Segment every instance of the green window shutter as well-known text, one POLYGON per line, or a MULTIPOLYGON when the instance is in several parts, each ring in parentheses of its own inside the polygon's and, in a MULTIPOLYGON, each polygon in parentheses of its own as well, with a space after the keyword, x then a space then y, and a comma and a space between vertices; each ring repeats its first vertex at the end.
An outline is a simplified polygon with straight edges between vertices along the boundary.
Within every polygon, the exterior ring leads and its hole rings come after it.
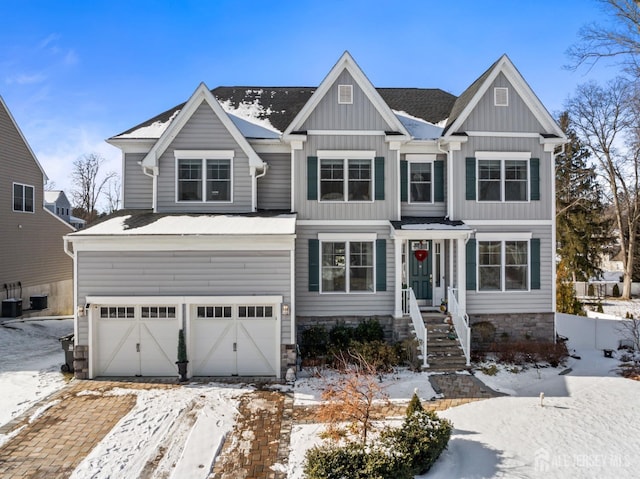
POLYGON ((476 200, 476 159, 472 157, 466 157, 466 200, 476 200))
POLYGON ((531 250, 530 254, 531 260, 531 289, 541 289, 541 279, 540 275, 541 271, 540 256, 540 238, 532 238, 530 241, 530 246, 531 250))
POLYGON ((401 202, 408 202, 408 162, 405 160, 400 160, 400 193, 401 199, 400 197, 401 202))
POLYGON ((308 156, 307 159, 307 200, 318 200, 318 158, 314 156, 308 156))
POLYGON ((434 171, 434 202, 444 202, 444 161, 440 160, 436 160, 433 165, 434 171))
POLYGON ((469 239, 466 245, 466 290, 476 290, 476 239, 469 239))
POLYGON ((319 291, 320 265, 319 240, 315 239, 309 239, 308 244, 309 253, 308 260, 308 291, 319 291))
POLYGON ((385 157, 375 157, 374 164, 375 162, 375 200, 385 200, 385 157))
POLYGON ((376 291, 386 291, 386 274, 387 276, 386 267, 386 239, 376 239, 376 291))
POLYGON ((530 199, 533 200, 540 200, 540 162, 538 158, 530 158, 530 188, 531 186, 530 199))

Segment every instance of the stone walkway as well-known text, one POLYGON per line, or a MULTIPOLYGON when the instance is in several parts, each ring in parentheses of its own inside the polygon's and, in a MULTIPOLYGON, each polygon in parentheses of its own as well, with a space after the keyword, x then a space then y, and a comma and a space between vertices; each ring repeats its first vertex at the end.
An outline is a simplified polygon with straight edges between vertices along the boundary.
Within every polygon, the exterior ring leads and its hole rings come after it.
MULTIPOLYGON (((0 476, 4 479, 35 479, 66 478, 124 415, 135 405, 136 399, 134 395, 109 396, 78 393, 85 391, 105 392, 115 387, 131 389, 151 389, 180 387, 166 382, 88 381, 73 380, 67 387, 43 401, 23 416, 0 428, 0 433, 6 434, 19 428, 19 432, 0 448, 0 476), (38 418, 30 422, 29 417, 46 406, 38 418)), ((258 389, 242 397, 239 406, 239 415, 234 429, 226 439, 209 479, 285 479, 292 424, 316 423, 317 407, 293 406, 293 394, 258 389)), ((442 398, 422 403, 425 408, 437 411, 501 395, 486 386, 475 377, 467 374, 430 375, 430 381, 435 391, 443 394, 442 398)), ((377 407, 374 413, 377 418, 402 417, 408 404, 396 404, 377 407)))

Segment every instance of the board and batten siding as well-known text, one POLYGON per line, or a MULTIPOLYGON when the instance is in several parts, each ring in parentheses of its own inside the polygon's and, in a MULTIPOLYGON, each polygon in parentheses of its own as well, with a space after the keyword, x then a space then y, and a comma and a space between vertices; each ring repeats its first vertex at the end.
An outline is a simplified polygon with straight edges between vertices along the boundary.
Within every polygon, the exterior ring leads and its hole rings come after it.
MULTIPOLYGON (((231 296, 282 295, 284 303, 291 303, 291 271, 289 251, 174 251, 148 252, 95 252, 79 251, 77 255, 78 281, 78 305, 84 305, 86 296, 130 296, 134 305, 136 296, 231 296)), ((79 319, 79 344, 88 344, 88 320, 86 316, 79 319)), ((289 318, 282 318, 281 336, 283 343, 289 344, 291 336, 291 324, 289 318)))
POLYGON ((261 159, 269 165, 266 175, 258 179, 258 209, 275 210, 291 210, 291 155, 286 153, 264 153, 260 155, 261 159))
MULTIPOLYGON (((0 228, 2 243, 0 250, 0 287, 5 284, 20 282, 23 288, 44 285, 42 293, 46 293, 45 285, 72 280, 73 266, 71 258, 64 253, 63 236, 75 230, 44 207, 44 176, 35 159, 16 128, 9 114, 0 101, 0 228), (34 212, 13 212, 13 186, 14 182, 34 187, 34 212)), ((29 303, 24 303, 25 309, 29 303)))
POLYGON ((499 233, 504 234, 504 239, 509 240, 509 233, 532 232, 532 237, 540 239, 540 289, 534 289, 524 292, 511 291, 505 292, 482 292, 471 290, 466 290, 467 311, 470 314, 525 313, 548 312, 554 311, 553 283, 555 279, 553 272, 553 263, 554 253, 552 242, 552 226, 518 226, 514 224, 513 226, 474 226, 477 233, 499 233))
POLYGON ((395 304, 394 295, 395 273, 394 243, 389 234, 391 230, 386 226, 314 226, 299 225, 297 229, 296 246, 296 316, 342 316, 389 315, 393 314, 395 304), (371 293, 324 293, 309 291, 309 239, 318 239, 318 233, 377 233, 377 239, 386 239, 386 291, 371 293))
POLYGON ((348 71, 344 70, 317 105, 303 124, 300 130, 368 130, 387 131, 391 128, 348 71), (353 104, 338 104, 338 85, 353 85, 353 104))
POLYGON ((501 72, 460 127, 459 131, 482 131, 505 132, 522 132, 541 133, 545 131, 538 120, 504 75, 501 72), (494 87, 508 87, 508 106, 494 106, 494 91, 494 87))
POLYGON ((157 208, 158 212, 228 213, 241 213, 250 212, 252 200, 251 181, 248 159, 244 152, 207 103, 203 102, 181 130, 159 159, 158 194, 157 208), (176 167, 175 150, 234 150, 233 166, 232 197, 233 202, 176 202, 176 167))
POLYGON ((140 163, 146 155, 141 153, 124 153, 123 193, 123 209, 148 209, 152 208, 153 194, 153 182, 152 178, 144 174, 140 163))
MULTIPOLYGON (((454 152, 452 163, 452 173, 455 183, 454 191, 449 195, 453 197, 454 205, 453 218, 463 220, 512 220, 516 222, 531 220, 551 220, 553 216, 553 208, 552 183, 554 179, 554 167, 552 160, 551 153, 543 151, 543 147, 538 138, 470 137, 467 143, 463 143, 460 151, 454 152), (531 152, 531 158, 539 158, 539 177, 540 199, 521 202, 479 202, 475 200, 467 200, 465 187, 466 175, 466 158, 475 156, 477 151, 506 152, 531 152)), ((476 178, 476 198, 477 196, 477 176, 476 178)))
MULTIPOLYGON (((309 135, 303 149, 295 151, 295 209, 298 214, 298 219, 331 220, 356 219, 381 220, 390 220, 397 219, 397 203, 399 199, 399 193, 397 189, 397 152, 390 150, 382 135, 378 136, 352 135, 342 136, 309 135), (384 200, 375 200, 371 202, 330 202, 315 200, 308 200, 307 191, 307 156, 317 156, 317 150, 352 150, 375 151, 375 157, 384 157, 384 200)), ((321 157, 317 159, 319 166, 321 157)))
MULTIPOLYGON (((444 201, 436 201, 429 203, 411 203, 408 201, 401 201, 401 216, 424 217, 444 217, 447 213, 447 174, 446 155, 440 153, 435 159, 439 161, 443 161, 443 183, 442 187, 444 196, 444 201)), ((409 166, 407 163, 407 198, 409 201, 410 189, 409 166)), ((432 165, 432 199, 434 192, 434 186, 435 176, 432 165)), ((401 161, 407 161, 407 155, 401 155, 401 161)))

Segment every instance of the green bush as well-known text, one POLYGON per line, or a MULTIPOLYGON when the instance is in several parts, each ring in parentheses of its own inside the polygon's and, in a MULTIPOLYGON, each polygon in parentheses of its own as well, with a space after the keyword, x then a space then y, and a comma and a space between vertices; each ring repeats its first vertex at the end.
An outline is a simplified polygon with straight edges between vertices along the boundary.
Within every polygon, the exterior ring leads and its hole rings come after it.
POLYGON ((356 327, 352 337, 356 340, 361 342, 380 341, 384 341, 384 331, 380 323, 376 319, 371 318, 366 320, 362 322, 356 327))
POLYGON ((613 285, 612 295, 615 297, 620 297, 620 292, 618 284, 617 283, 613 285))
POLYGON ((326 355, 328 351, 329 334, 324 326, 313 326, 302 331, 300 345, 301 354, 304 359, 313 358, 326 355))
POLYGON ((596 311, 599 313, 604 313, 603 306, 601 302, 600 301, 597 305, 596 311))
POLYGON ((411 416, 416 412, 420 412, 424 411, 423 407, 418 396, 416 392, 415 391, 410 401, 406 411, 406 417, 411 416))
POLYGON ((368 364, 375 366, 378 371, 390 371, 395 366, 399 365, 399 356, 395 347, 382 341, 376 341, 364 342, 352 341, 349 347, 349 350, 354 353, 361 356, 368 364))
POLYGON ((351 341, 353 337, 354 329, 340 322, 332 327, 329 333, 329 338, 331 347, 338 350, 345 350, 348 348, 351 341))
POLYGON ((185 340, 184 333, 183 329, 180 329, 178 333, 178 338, 177 361, 180 362, 187 362, 187 352, 185 340))

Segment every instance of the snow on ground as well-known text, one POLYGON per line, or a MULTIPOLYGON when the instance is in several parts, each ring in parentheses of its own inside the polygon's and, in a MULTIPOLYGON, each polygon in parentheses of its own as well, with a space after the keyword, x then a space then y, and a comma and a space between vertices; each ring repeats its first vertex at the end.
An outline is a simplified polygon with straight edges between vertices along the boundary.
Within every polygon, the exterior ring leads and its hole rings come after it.
MULTIPOLYGON (((0 327, 0 395, 0 425, 5 424, 26 411, 34 404, 64 386, 65 380, 59 368, 64 362, 64 353, 58 338, 73 332, 73 320, 45 320, 41 321, 29 320, 25 322, 8 322, 0 327)), ((0 434, 0 445, 7 437, 0 434)))
POLYGON ((235 422, 239 397, 252 389, 213 384, 203 385, 194 384, 173 389, 139 390, 117 389, 104 394, 137 394, 136 405, 110 432, 77 467, 70 478, 75 479, 90 477, 95 479, 120 477, 179 478, 207 478, 212 469, 213 463, 221 448, 225 437, 231 430, 235 422))

